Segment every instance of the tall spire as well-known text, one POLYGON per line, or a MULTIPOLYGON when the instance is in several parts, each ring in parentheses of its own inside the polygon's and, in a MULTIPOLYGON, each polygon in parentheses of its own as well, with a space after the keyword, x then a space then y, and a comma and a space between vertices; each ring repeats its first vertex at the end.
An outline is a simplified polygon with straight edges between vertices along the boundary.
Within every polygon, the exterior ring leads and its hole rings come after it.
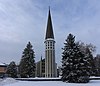
POLYGON ((57 70, 55 60, 55 43, 53 31, 52 22, 50 10, 50 6, 49 9, 47 24, 46 32, 45 43, 44 41, 45 45, 45 77, 56 77, 57 74, 56 71, 57 70))
POLYGON ((54 38, 53 30, 51 17, 50 9, 50 5, 49 7, 49 11, 47 24, 46 36, 45 39, 51 38, 55 39, 54 38))

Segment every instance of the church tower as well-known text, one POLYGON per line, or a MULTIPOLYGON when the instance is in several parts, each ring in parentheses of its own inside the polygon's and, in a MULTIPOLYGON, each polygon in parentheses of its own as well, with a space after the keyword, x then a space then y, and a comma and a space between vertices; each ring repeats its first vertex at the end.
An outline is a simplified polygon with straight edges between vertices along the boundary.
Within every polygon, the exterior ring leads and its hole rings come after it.
POLYGON ((51 17, 50 8, 49 9, 48 18, 46 31, 45 42, 44 41, 45 45, 45 77, 56 77, 57 74, 56 73, 57 70, 55 60, 55 43, 53 29, 51 17))

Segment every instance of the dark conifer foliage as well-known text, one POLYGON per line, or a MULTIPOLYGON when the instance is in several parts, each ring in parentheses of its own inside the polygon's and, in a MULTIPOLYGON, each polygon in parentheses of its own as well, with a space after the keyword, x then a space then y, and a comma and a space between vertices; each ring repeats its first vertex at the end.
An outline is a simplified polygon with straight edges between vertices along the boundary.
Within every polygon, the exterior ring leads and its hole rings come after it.
POLYGON ((75 36, 74 36, 71 34, 69 34, 67 38, 65 44, 64 42, 64 46, 62 56, 62 80, 65 81, 66 81, 74 83, 85 83, 89 82, 89 78, 90 72, 89 74, 88 68, 89 66, 88 65, 87 56, 86 58, 84 53, 81 52, 83 51, 81 51, 79 46, 76 42, 75 44, 75 36))
POLYGON ((93 56, 91 52, 87 46, 86 50, 85 57, 86 58, 88 63, 86 64, 87 68, 87 69, 89 72, 90 76, 94 76, 95 74, 95 68, 93 56))
POLYGON ((14 61, 10 62, 10 63, 7 67, 7 69, 6 74, 9 76, 7 77, 17 78, 17 67, 14 61))
POLYGON ((85 57, 89 63, 87 64, 88 66, 86 67, 89 67, 88 70, 89 71, 91 76, 94 76, 95 74, 95 64, 94 63, 93 54, 91 53, 95 52, 95 46, 91 44, 85 44, 82 42, 80 42, 79 45, 81 50, 85 55, 85 57))
POLYGON ((100 54, 97 54, 95 58, 94 58, 95 70, 95 76, 100 76, 100 54))
POLYGON ((25 78, 31 77, 35 77, 35 58, 34 49, 33 51, 32 46, 30 42, 29 41, 26 47, 23 52, 23 53, 19 66, 19 71, 20 77, 25 78))

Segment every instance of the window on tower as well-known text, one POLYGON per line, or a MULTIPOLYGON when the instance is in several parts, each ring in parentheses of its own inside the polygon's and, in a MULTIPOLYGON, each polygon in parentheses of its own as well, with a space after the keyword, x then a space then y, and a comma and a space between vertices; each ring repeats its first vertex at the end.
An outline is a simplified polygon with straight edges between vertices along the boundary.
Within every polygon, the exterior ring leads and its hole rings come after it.
POLYGON ((50 46, 52 46, 52 42, 50 42, 50 46))

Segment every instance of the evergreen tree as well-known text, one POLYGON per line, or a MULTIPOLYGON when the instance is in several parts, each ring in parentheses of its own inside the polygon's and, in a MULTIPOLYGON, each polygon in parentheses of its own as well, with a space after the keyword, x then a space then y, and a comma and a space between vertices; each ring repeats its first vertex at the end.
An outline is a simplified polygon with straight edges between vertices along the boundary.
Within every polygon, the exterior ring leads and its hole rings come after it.
POLYGON ((79 42, 80 49, 85 55, 85 57, 89 63, 88 64, 89 68, 88 69, 92 77, 93 76, 95 75, 95 66, 93 57, 92 53, 95 52, 95 46, 94 46, 91 44, 84 44, 82 41, 80 44, 79 42))
POLYGON ((86 50, 85 57, 87 59, 88 63, 87 65, 86 63, 87 67, 88 72, 89 70, 90 76, 93 76, 95 73, 95 68, 93 56, 91 52, 87 46, 86 50))
POLYGON ((63 49, 62 58, 62 80, 65 81, 76 83, 84 83, 89 82, 89 74, 90 76, 88 69, 86 69, 90 66, 87 67, 88 62, 86 56, 85 58, 85 54, 81 52, 79 45, 76 43, 75 42, 75 36, 74 36, 71 34, 69 34, 66 40, 66 43, 64 43, 65 45, 63 49))
POLYGON ((35 55, 33 50, 32 47, 31 43, 29 41, 25 49, 24 50, 21 60, 19 66, 19 71, 20 75, 22 78, 35 77, 35 62, 34 58, 35 60, 35 55))
POLYGON ((10 62, 11 63, 7 66, 7 70, 6 72, 8 76, 9 77, 16 78, 17 76, 17 67, 14 61, 10 62))
POLYGON ((100 54, 97 54, 95 58, 94 59, 95 71, 95 76, 100 76, 100 54))

